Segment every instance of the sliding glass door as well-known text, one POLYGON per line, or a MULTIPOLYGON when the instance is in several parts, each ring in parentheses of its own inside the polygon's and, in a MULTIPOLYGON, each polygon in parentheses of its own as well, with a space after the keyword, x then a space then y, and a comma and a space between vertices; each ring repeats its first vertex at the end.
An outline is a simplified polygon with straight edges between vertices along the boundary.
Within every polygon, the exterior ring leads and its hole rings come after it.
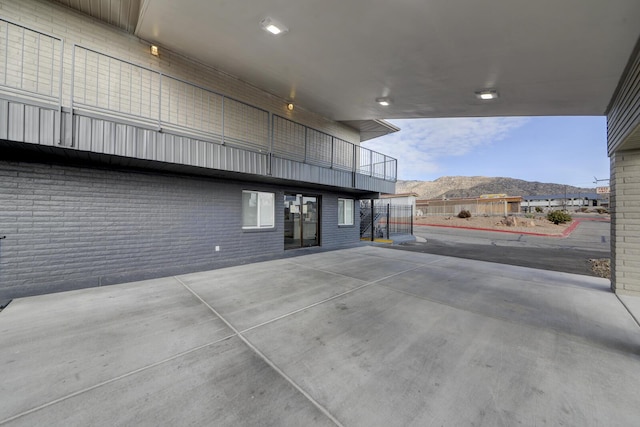
POLYGON ((318 246, 320 243, 319 237, 320 203, 320 197, 309 195, 285 193, 284 200, 284 245, 285 249, 289 249, 314 246, 318 246))

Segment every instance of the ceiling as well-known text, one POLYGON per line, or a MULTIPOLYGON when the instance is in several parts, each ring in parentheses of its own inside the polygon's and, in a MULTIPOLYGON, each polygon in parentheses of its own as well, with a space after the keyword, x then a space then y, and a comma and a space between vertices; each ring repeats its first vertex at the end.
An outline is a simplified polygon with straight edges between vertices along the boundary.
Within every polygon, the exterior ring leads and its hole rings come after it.
POLYGON ((284 99, 336 120, 354 123, 365 120, 426 117, 530 116, 538 115, 604 115, 640 33, 640 0, 543 0, 529 1, 493 0, 458 2, 450 0, 242 0, 56 0, 133 32, 141 38, 178 52, 236 76, 284 99), (275 37, 260 28, 259 22, 267 16, 289 27, 287 33, 275 37), (481 89, 497 89, 500 98, 481 102, 474 93, 481 89), (139 8, 137 23, 132 25, 131 14, 120 12, 120 22, 114 22, 115 10, 127 11, 139 8), (374 101, 383 96, 391 98, 391 105, 383 108, 374 101))

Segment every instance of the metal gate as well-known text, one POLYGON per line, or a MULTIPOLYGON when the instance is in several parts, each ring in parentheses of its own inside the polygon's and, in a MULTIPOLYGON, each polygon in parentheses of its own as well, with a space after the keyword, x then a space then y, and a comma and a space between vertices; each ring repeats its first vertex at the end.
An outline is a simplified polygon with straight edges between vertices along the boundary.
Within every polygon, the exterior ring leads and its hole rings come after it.
POLYGON ((387 204, 376 203, 369 200, 360 200, 360 237, 372 240, 379 238, 389 239, 394 235, 413 235, 413 206, 409 205, 404 206, 387 204))

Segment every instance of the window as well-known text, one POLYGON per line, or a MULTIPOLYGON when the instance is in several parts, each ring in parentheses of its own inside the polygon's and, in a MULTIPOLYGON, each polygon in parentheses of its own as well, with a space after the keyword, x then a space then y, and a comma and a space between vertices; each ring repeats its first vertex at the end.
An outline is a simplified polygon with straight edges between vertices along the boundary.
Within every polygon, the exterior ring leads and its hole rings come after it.
POLYGON ((274 203, 275 197, 274 193, 252 191, 243 191, 242 202, 242 227, 245 229, 270 228, 274 228, 275 205, 274 203))
POLYGON ((338 225, 354 225, 354 199, 344 199, 338 198, 338 225))

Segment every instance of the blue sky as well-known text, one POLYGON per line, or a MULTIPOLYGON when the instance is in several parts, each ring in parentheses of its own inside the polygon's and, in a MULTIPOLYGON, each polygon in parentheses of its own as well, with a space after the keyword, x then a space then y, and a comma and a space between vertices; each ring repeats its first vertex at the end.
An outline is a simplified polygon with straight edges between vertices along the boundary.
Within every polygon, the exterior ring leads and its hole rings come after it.
POLYGON ((564 184, 585 187, 595 187, 594 176, 600 179, 609 178, 609 160, 606 153, 606 118, 599 117, 510 117, 388 120, 403 130, 399 132, 363 143, 365 147, 384 153, 398 159, 398 178, 405 180, 422 180, 431 181, 443 176, 474 176, 507 177, 533 181, 564 184))

